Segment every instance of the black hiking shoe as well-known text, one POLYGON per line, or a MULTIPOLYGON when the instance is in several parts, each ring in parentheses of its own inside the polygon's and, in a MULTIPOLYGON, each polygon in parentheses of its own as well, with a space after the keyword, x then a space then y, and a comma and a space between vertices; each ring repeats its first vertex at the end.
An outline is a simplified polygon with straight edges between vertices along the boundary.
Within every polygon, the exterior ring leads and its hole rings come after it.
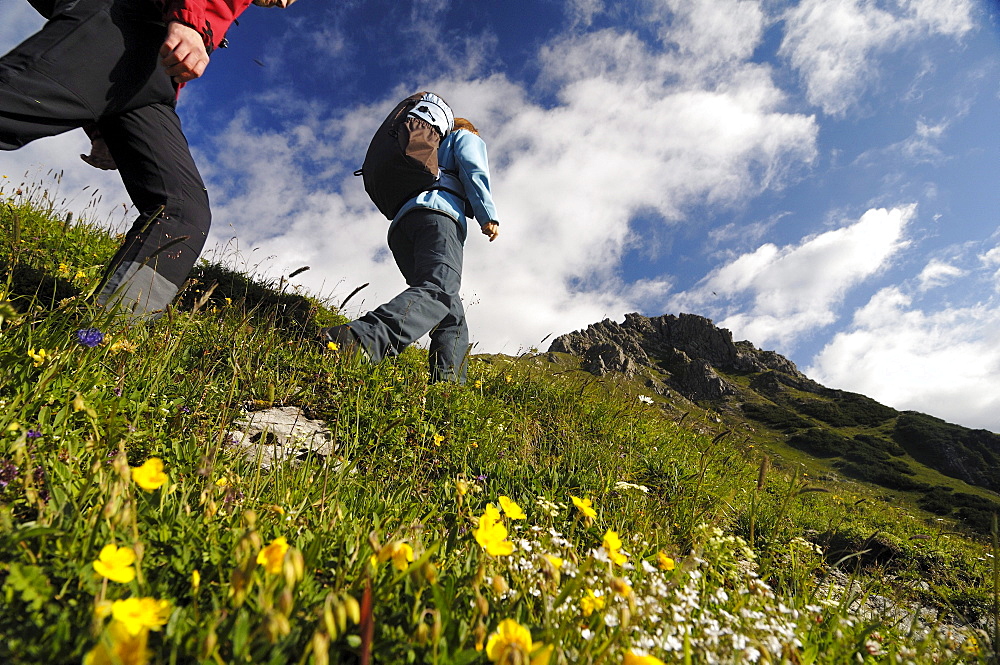
POLYGON ((327 349, 340 354, 344 357, 351 357, 359 355, 366 361, 370 361, 370 356, 357 336, 347 324, 320 329, 320 339, 327 349))

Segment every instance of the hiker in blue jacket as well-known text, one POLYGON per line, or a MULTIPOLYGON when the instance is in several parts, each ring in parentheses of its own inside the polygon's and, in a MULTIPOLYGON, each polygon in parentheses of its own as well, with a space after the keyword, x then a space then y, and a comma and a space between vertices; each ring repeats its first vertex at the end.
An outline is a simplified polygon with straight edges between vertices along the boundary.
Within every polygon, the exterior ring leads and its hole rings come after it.
POLYGON ((397 355, 424 334, 430 333, 429 363, 432 381, 465 382, 469 334, 459 293, 463 260, 463 247, 467 234, 466 201, 483 234, 492 242, 499 235, 499 224, 492 198, 486 145, 470 121, 455 117, 455 129, 443 139, 438 150, 438 160, 442 173, 439 187, 419 194, 407 201, 392 220, 388 233, 388 243, 396 263, 409 287, 390 301, 351 323, 323 330, 326 340, 337 344, 342 352, 359 351, 376 364, 388 355, 397 355))

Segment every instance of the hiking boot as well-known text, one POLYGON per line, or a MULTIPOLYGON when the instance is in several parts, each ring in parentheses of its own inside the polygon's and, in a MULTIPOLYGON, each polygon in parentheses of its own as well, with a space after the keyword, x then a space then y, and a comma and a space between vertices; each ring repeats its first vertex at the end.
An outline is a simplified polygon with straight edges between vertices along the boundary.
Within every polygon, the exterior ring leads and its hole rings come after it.
POLYGON ((352 357, 359 354, 365 361, 370 361, 370 356, 358 337, 347 324, 320 329, 320 341, 330 350, 339 353, 346 357, 352 357))

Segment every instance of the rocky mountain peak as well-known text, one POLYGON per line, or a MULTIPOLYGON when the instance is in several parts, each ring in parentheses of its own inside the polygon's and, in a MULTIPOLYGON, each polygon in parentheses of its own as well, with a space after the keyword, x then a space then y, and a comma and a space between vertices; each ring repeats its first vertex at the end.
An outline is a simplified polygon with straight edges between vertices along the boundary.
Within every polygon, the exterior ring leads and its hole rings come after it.
POLYGON ((748 341, 733 342, 731 330, 716 327, 710 319, 692 314, 666 315, 650 318, 631 312, 621 324, 609 319, 590 325, 585 329, 560 336, 551 343, 548 351, 569 353, 582 359, 584 369, 598 375, 616 371, 630 376, 649 368, 670 372, 672 387, 690 399, 716 399, 737 393, 737 388, 717 374, 716 369, 745 372, 777 371, 796 382, 810 382, 791 361, 772 351, 761 351, 748 341))

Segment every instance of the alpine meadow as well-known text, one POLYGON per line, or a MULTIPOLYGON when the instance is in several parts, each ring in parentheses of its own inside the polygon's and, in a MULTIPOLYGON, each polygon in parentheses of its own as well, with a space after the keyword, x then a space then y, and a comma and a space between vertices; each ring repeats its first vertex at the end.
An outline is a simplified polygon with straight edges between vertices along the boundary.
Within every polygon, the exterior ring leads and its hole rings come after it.
MULTIPOLYGON (((835 391, 761 371, 716 369, 731 388, 726 400, 685 395, 674 386, 693 365, 677 355, 596 373, 567 340, 560 349, 470 357, 468 384, 428 383, 426 349, 414 348, 374 366, 317 339, 318 328, 343 323, 342 306, 260 274, 235 249, 201 261, 176 303, 152 324, 124 325, 120 313, 96 309, 89 299, 118 240, 60 201, 57 176, 44 183, 0 182, 0 632, 0 663, 20 664, 343 663, 655 664, 660 663, 999 663, 1000 603, 995 493, 972 477, 963 480, 918 451, 925 436, 953 436, 943 422, 835 391), (280 407, 322 424, 323 446, 242 431, 247 418, 280 407)), ((966 440, 986 451, 996 442, 979 437, 966 440)))

